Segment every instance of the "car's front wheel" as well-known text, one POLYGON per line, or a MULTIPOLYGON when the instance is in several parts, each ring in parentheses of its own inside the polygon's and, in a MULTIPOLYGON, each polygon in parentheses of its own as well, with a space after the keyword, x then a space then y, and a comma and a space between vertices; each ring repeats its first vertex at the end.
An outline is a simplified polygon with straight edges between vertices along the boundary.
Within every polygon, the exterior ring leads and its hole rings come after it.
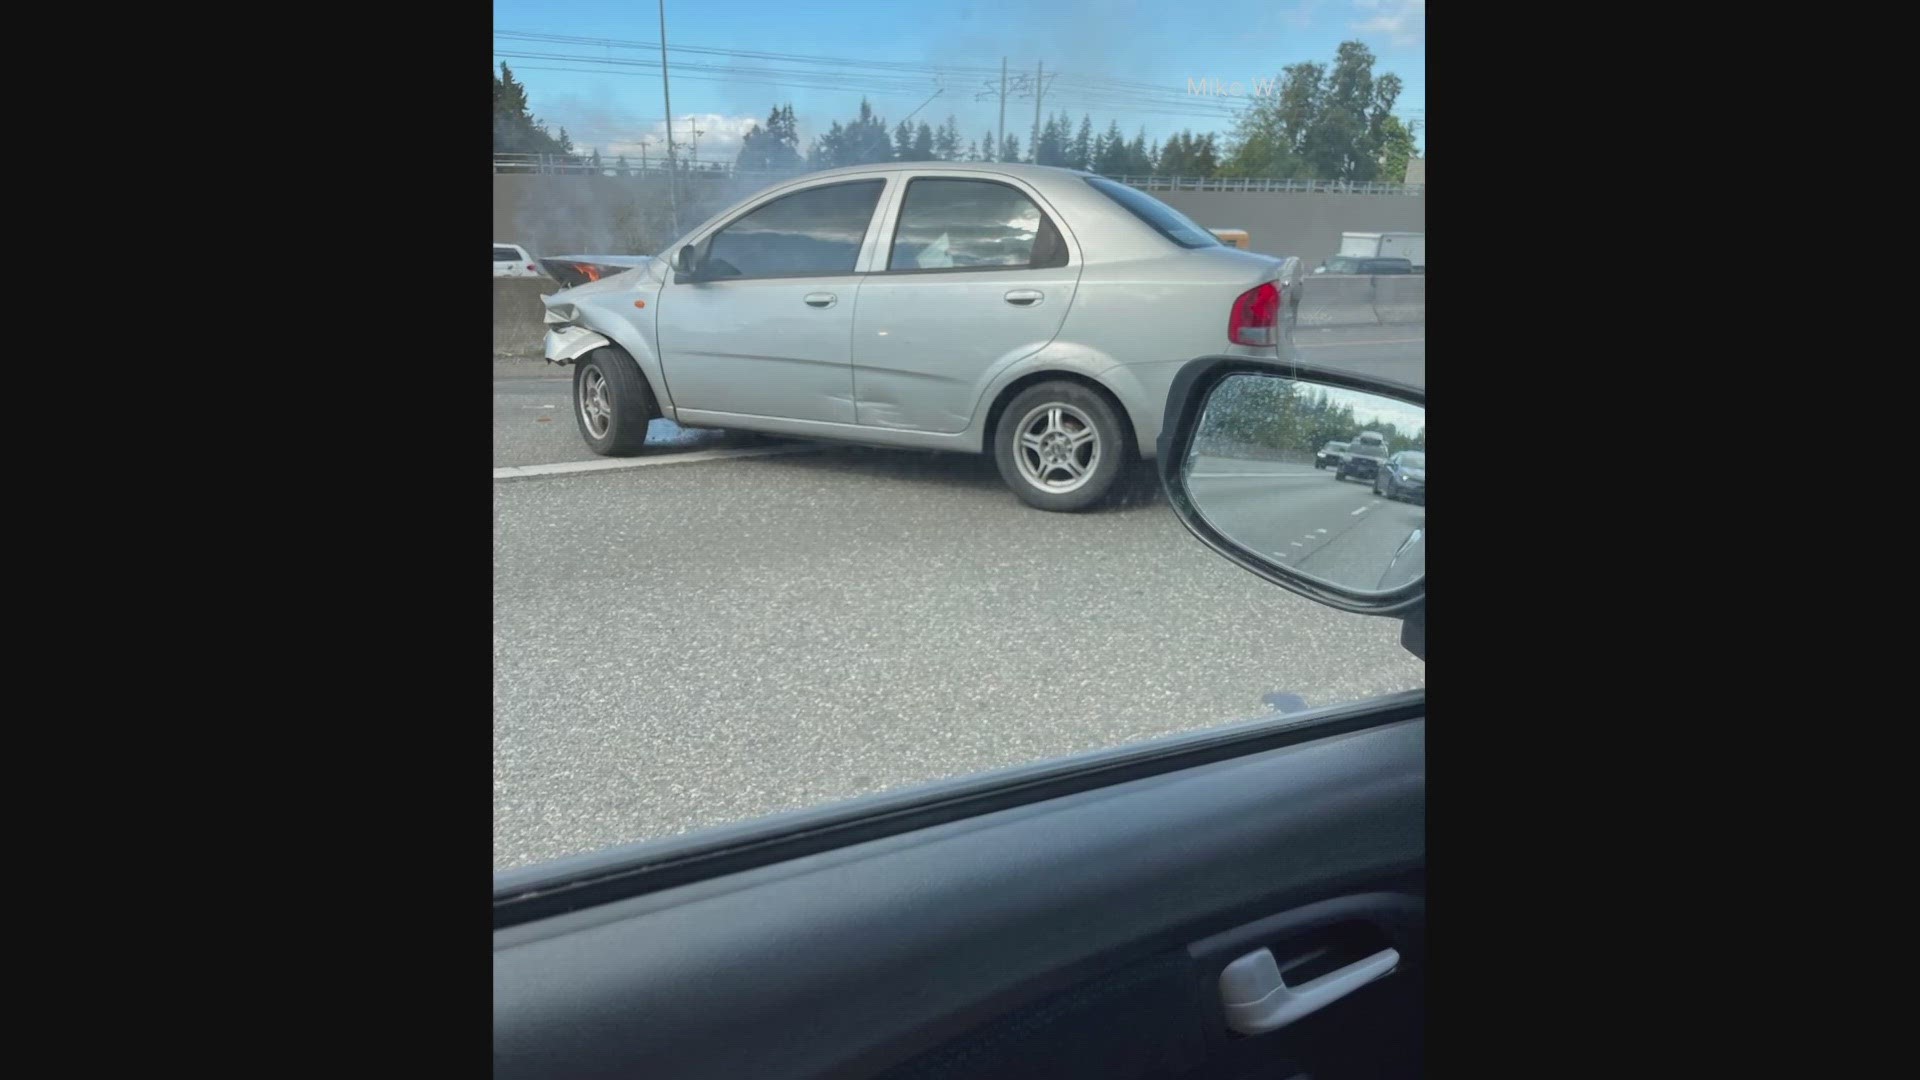
POLYGON ((575 362, 573 389, 575 421, 584 441, 594 453, 605 456, 628 456, 643 450, 648 428, 657 410, 651 391, 632 357, 616 346, 604 346, 589 353, 575 362))
POLYGON ((1030 386, 1011 400, 1001 414, 994 435, 994 457, 1004 480, 1024 503, 1046 511, 1068 512, 1089 508, 1108 495, 1133 456, 1131 442, 1118 412, 1098 393, 1077 382, 1053 381, 1030 386))

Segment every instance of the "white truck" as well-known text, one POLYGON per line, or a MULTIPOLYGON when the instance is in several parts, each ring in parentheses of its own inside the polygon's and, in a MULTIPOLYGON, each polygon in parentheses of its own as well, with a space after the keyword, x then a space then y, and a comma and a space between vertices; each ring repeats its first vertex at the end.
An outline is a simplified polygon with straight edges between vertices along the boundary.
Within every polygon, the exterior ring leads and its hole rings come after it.
POLYGON ((1424 272, 1424 233, 1406 232, 1342 232, 1338 255, 1363 258, 1407 258, 1416 270, 1424 272))

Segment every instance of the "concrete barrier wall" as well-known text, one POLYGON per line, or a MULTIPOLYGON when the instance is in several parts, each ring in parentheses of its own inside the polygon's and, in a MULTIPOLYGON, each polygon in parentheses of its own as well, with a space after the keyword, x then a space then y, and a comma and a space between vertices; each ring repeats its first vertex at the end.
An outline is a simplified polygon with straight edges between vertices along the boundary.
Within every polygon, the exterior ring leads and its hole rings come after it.
MULTIPOLYGON (((656 254, 675 238, 664 179, 494 174, 493 240, 524 244, 536 255, 595 254, 656 254)), ((1247 231, 1252 252, 1301 258, 1310 270, 1337 252, 1342 231, 1424 231, 1424 196, 1235 192, 1151 192, 1207 228, 1237 228, 1247 231)), ((702 180, 685 182, 680 189, 679 222, 685 229, 767 185, 755 181, 702 180)))
MULTIPOLYGON (((1396 325, 1425 323, 1425 275, 1382 275, 1374 278, 1374 309, 1381 325, 1396 325)), ((1303 293, 1303 305, 1307 297, 1303 293)))
POLYGON ((559 282, 544 278, 495 278, 493 294, 493 351, 495 357, 538 357, 542 356, 545 331, 542 297, 560 291, 559 282))
POLYGON ((1156 198, 1181 211, 1205 228, 1241 228, 1249 233, 1249 249, 1258 253, 1301 258, 1309 271, 1338 252, 1341 233, 1352 231, 1400 231, 1425 232, 1425 196, 1343 195, 1320 193, 1198 192, 1150 192, 1156 198))

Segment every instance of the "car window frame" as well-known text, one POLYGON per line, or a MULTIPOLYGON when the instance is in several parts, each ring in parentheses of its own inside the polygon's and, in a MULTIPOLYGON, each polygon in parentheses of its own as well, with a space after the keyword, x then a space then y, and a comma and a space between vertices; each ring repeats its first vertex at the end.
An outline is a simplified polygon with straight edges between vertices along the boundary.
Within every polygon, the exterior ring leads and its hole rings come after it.
POLYGON ((876 240, 876 230, 889 201, 897 175, 885 172, 832 177, 820 182, 782 189, 743 208, 702 232, 686 243, 675 245, 666 258, 675 285, 723 285, 731 283, 852 277, 865 274, 876 240), (677 265, 677 252, 688 245, 695 248, 701 263, 706 261, 712 240, 729 227, 777 202, 832 187, 879 181, 882 185, 850 270, 825 272, 688 278, 683 275, 677 265))
MULTIPOLYGON (((902 176, 898 196, 893 200, 884 229, 885 240, 875 251, 876 264, 869 272, 875 275, 914 275, 1066 269, 1076 265, 1078 254, 1068 242, 1068 234, 1048 207, 1034 192, 1000 177, 982 174, 913 172, 902 176), (987 266, 912 268, 893 269, 890 265, 912 185, 920 180, 937 180, 981 183, 1008 188, 1027 200, 1042 216, 1042 235, 1046 228, 1052 228, 1059 241, 1062 257, 1058 263, 1034 265, 1031 260, 1025 265, 1002 264, 987 266)), ((1040 243, 1036 235, 1036 250, 1040 243)))

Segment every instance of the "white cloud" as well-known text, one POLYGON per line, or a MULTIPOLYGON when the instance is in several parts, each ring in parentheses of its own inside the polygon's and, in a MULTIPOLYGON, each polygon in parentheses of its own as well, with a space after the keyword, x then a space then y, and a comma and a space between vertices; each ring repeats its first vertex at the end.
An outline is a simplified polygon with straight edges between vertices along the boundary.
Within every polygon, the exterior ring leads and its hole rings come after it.
POLYGON ((1424 41, 1425 18, 1425 0, 1352 0, 1358 11, 1375 13, 1365 20, 1349 24, 1355 33, 1385 36, 1391 44, 1403 46, 1418 44, 1424 41))
MULTIPOLYGON (((541 117, 555 131, 564 125, 578 152, 585 154, 598 150, 603 160, 610 162, 624 154, 636 166, 643 158, 651 163, 664 161, 667 153, 666 124, 661 119, 637 120, 610 108, 576 100, 565 100, 541 117)), ((731 116, 710 113, 677 115, 674 125, 675 153, 683 160, 693 160, 696 151, 699 162, 732 162, 738 155, 745 133, 764 118, 757 116, 731 116), (691 131, 698 130, 697 146, 691 131)))

